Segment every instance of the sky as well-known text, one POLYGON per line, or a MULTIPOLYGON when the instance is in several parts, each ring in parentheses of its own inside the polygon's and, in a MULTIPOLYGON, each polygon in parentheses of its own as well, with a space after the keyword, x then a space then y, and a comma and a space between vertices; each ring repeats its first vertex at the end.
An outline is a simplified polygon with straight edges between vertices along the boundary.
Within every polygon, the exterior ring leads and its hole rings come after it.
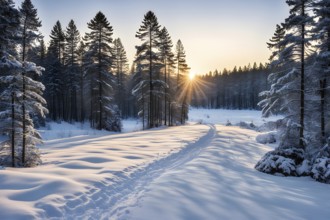
MULTIPOLYGON (((220 71, 224 68, 231 69, 235 66, 243 66, 253 62, 262 63, 267 62, 270 55, 266 43, 273 35, 276 24, 283 22, 290 12, 284 0, 32 0, 33 5, 38 9, 38 14, 43 26, 40 30, 45 37, 46 42, 48 42, 50 32, 58 19, 65 29, 71 19, 74 20, 81 34, 88 32, 87 23, 100 11, 105 14, 114 30, 114 38, 120 38, 127 52, 128 59, 132 62, 136 53, 135 46, 142 43, 135 36, 142 22, 144 15, 150 10, 156 14, 159 24, 166 27, 173 40, 174 47, 179 38, 185 47, 187 63, 195 74, 203 74, 216 69, 220 71)), ((22 0, 14 0, 17 6, 21 5, 22 0)))

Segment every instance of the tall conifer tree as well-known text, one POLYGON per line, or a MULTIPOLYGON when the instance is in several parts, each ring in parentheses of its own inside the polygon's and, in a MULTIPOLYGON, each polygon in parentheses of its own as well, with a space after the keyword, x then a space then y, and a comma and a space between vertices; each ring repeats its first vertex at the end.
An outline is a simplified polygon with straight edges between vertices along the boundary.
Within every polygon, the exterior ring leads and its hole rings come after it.
POLYGON ((158 125, 158 118, 159 120, 157 109, 157 98, 155 88, 156 84, 156 80, 159 79, 159 67, 160 69, 159 60, 159 39, 160 25, 158 24, 158 20, 155 14, 151 10, 145 14, 145 15, 141 25, 137 33, 136 32, 136 37, 142 41, 141 45, 136 47, 137 50, 135 62, 140 64, 142 70, 146 70, 148 75, 149 92, 148 96, 149 100, 148 111, 148 127, 150 128, 154 127, 158 125))
POLYGON ((86 45, 88 49, 86 56, 89 62, 85 64, 87 73, 91 76, 91 104, 92 111, 91 114, 91 121, 92 127, 96 127, 98 129, 105 129, 115 131, 120 131, 121 129, 120 115, 118 109, 113 100, 114 95, 113 92, 113 84, 114 78, 112 72, 110 72, 113 64, 113 54, 112 41, 113 29, 106 17, 102 12, 98 12, 94 18, 88 23, 88 27, 91 31, 86 34, 86 45))

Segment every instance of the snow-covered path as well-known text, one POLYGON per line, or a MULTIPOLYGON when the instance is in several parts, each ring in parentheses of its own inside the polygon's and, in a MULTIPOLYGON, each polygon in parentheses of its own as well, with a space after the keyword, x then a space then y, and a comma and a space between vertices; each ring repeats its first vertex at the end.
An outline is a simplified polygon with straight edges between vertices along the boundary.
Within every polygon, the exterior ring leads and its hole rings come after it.
MULTIPOLYGON (((24 169, 6 168, 0 170, 0 219, 74 219, 91 216, 94 220, 95 212, 102 214, 105 211, 110 212, 109 208, 113 207, 127 195, 131 195, 139 185, 138 180, 143 176, 155 176, 162 167, 175 161, 187 150, 197 142, 203 143, 203 140, 208 139, 211 127, 204 125, 188 125, 177 127, 165 128, 122 134, 79 136, 70 137, 47 141, 41 148, 43 155, 43 165, 37 167, 24 169), (155 168, 155 174, 151 174, 155 168)), ((140 185, 145 185, 142 178, 140 185)))
POLYGON ((218 134, 213 136, 209 143, 201 149, 200 154, 180 167, 167 171, 148 186, 144 188, 144 194, 139 196, 138 200, 133 206, 124 208, 117 216, 112 216, 113 219, 156 220, 184 220, 205 219, 209 220, 228 219, 311 219, 325 220, 330 218, 330 186, 318 183, 310 179, 277 177, 257 172, 253 167, 260 158, 270 148, 264 145, 257 144, 255 140, 256 132, 233 127, 217 126, 218 134))
MULTIPOLYGON (((123 213, 126 213, 127 208, 139 204, 139 199, 143 197, 147 186, 149 186, 153 181, 169 171, 178 169, 190 161, 196 158, 204 147, 209 145, 211 141, 216 136, 216 129, 214 125, 209 125, 209 131, 203 135, 195 142, 190 143, 181 150, 159 160, 157 160, 127 176, 123 176, 117 183, 111 186, 103 188, 99 193, 92 195, 93 199, 93 206, 86 204, 83 208, 86 212, 78 212, 75 208, 71 213, 69 210, 64 214, 67 218, 100 219, 118 219, 123 213)), ((85 197, 91 197, 88 193, 85 197)))

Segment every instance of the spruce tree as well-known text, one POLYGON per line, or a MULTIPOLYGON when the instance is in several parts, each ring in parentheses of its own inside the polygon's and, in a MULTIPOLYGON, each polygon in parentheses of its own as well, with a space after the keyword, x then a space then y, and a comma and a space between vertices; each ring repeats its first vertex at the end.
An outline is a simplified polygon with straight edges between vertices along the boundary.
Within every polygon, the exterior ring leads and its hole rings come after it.
POLYGON ((315 46, 318 50, 318 53, 316 57, 316 61, 313 67, 312 79, 315 83, 315 87, 318 88, 319 99, 320 113, 320 135, 321 145, 326 145, 326 132, 326 124, 330 116, 328 109, 329 109, 330 105, 330 97, 328 93, 329 78, 330 66, 330 1, 322 0, 318 1, 314 4, 315 8, 315 15, 318 20, 313 30, 312 29, 313 36, 313 40, 315 40, 319 43, 315 46))
POLYGON ((126 98, 127 96, 125 88, 126 81, 128 69, 128 61, 125 50, 120 39, 121 38, 118 38, 114 40, 114 45, 113 52, 114 50, 113 59, 113 71, 115 75, 116 79, 115 92, 115 101, 121 113, 122 118, 123 117, 127 117, 128 113, 127 112, 127 106, 126 108, 127 103, 126 98))
POLYGON ((158 126, 159 115, 157 111, 158 98, 156 92, 156 83, 159 82, 159 70, 160 66, 159 47, 159 39, 160 25, 158 24, 158 20, 155 14, 151 10, 145 14, 145 15, 141 25, 137 33, 136 32, 136 37, 142 41, 142 43, 140 46, 136 46, 136 50, 137 49, 135 62, 139 64, 143 70, 147 70, 148 77, 149 91, 148 97, 149 101, 148 106, 148 128, 158 126))
POLYGON ((280 44, 280 42, 284 39, 285 33, 285 29, 283 26, 283 24, 279 25, 277 23, 276 28, 276 29, 273 37, 267 43, 268 48, 271 50, 272 50, 272 54, 269 59, 271 61, 273 61, 279 58, 280 57, 278 57, 280 53, 283 49, 283 45, 280 44))
POLYGON ((76 121, 78 120, 77 109, 78 109, 77 104, 77 92, 79 85, 78 77, 79 72, 78 57, 78 45, 80 41, 80 34, 73 20, 71 20, 68 25, 66 29, 65 36, 66 41, 65 42, 64 55, 65 77, 67 78, 67 82, 68 94, 65 101, 67 106, 66 111, 69 122, 76 121))
POLYGON ((16 81, 15 75, 17 75, 20 64, 14 57, 16 54, 15 47, 17 32, 19 25, 19 13, 17 9, 15 9, 14 4, 12 0, 0 0, 0 95, 0 129, 1 133, 8 135, 10 140, 1 144, 1 154, 6 156, 0 158, 0 165, 10 165, 14 167, 16 163, 15 158, 15 154, 16 150, 15 145, 17 122, 15 119, 15 111, 17 107, 15 99, 20 92, 17 85, 13 86, 16 81))
POLYGON ((285 21, 284 25, 286 32, 283 39, 278 45, 281 50, 275 64, 285 67, 280 74, 276 73, 269 76, 271 84, 271 90, 264 93, 266 97, 261 103, 265 116, 271 112, 278 113, 280 112, 285 115, 284 122, 284 127, 280 136, 280 143, 278 148, 266 154, 256 165, 256 169, 263 172, 271 173, 275 173, 279 172, 285 175, 300 175, 297 169, 301 164, 304 159, 310 157, 310 149, 306 149, 306 144, 305 131, 307 126, 305 122, 306 118, 306 114, 310 114, 306 109, 306 59, 308 52, 307 48, 310 43, 310 38, 307 31, 313 20, 308 13, 311 1, 309 0, 288 0, 286 1, 290 8, 290 15, 285 21), (270 165, 273 163, 277 165, 274 166, 270 165))
POLYGON ((185 123, 186 119, 188 119, 188 108, 189 110, 188 101, 188 96, 190 91, 188 77, 189 72, 190 68, 188 66, 186 62, 186 56, 183 44, 182 43, 179 39, 176 45, 176 51, 175 56, 177 64, 177 93, 178 101, 180 105, 180 120, 181 124, 185 123))
POLYGON ((65 35, 62 29, 61 22, 57 21, 52 30, 50 35, 51 41, 50 39, 50 44, 47 51, 46 62, 47 62, 46 66, 47 70, 46 74, 44 78, 45 82, 44 82, 47 88, 46 93, 46 97, 50 112, 50 115, 53 120, 65 120, 65 113, 64 98, 66 89, 65 87, 66 83, 66 79, 64 78, 63 69, 63 55, 64 51, 65 35))
POLYGON ((85 121, 86 113, 85 103, 84 101, 86 92, 84 92, 85 90, 85 81, 84 62, 84 58, 86 51, 86 46, 83 41, 80 41, 77 52, 78 57, 79 71, 79 109, 79 121, 81 122, 85 121))
POLYGON ((170 122, 170 108, 173 92, 171 86, 171 72, 172 74, 174 67, 175 69, 175 64, 174 55, 172 51, 173 46, 171 38, 166 28, 164 27, 163 27, 160 32, 160 43, 159 41, 160 49, 160 58, 162 62, 162 67, 164 78, 165 85, 164 88, 164 123, 166 126, 169 120, 170 122))
POLYGON ((113 86, 114 76, 110 71, 113 64, 113 48, 111 47, 113 39, 112 40, 113 31, 112 27, 105 16, 102 12, 98 12, 94 18, 88 23, 88 27, 91 31, 86 34, 86 44, 88 51, 86 54, 86 70, 89 75, 91 92, 91 125, 99 130, 104 129, 115 131, 120 131, 121 127, 120 114, 118 108, 113 101, 114 94, 113 93, 113 86))
MULTIPOLYGON (((21 29, 22 51, 21 58, 23 63, 23 67, 28 64, 25 63, 27 54, 27 52, 31 47, 36 40, 41 37, 38 30, 41 26, 41 22, 37 16, 37 11, 34 7, 30 0, 24 0, 22 3, 20 10, 19 8, 20 13, 21 29)), ((23 130, 22 153, 22 163, 25 164, 26 139, 27 129, 26 123, 29 116, 29 112, 26 112, 26 103, 27 99, 26 82, 30 79, 26 79, 26 73, 24 70, 22 73, 23 80, 22 81, 22 95, 23 99, 22 104, 22 116, 23 114, 22 123, 23 130)))

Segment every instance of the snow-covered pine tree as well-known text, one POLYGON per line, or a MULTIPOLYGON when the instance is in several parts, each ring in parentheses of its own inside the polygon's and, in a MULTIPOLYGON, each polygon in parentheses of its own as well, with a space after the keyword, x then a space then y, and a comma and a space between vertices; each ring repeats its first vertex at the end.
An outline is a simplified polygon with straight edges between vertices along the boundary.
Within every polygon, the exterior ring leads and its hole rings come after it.
MULTIPOLYGON (((9 56, 14 56, 18 55, 16 54, 15 41, 17 44, 17 31, 19 24, 19 13, 17 9, 15 9, 14 2, 11 0, 1 0, 0 3, 0 54, 0 58, 4 60, 2 61, 5 63, 7 62, 4 59, 8 59, 9 56)), ((2 92, 6 87, 5 85, 0 85, 0 92, 2 92)), ((7 74, 3 71, 0 72, 1 76, 3 76, 7 74)), ((0 107, 1 109, 1 104, 0 107)))
MULTIPOLYGON (((1 108, 0 112, 1 124, 1 132, 8 135, 11 140, 11 144, 4 142, 4 147, 1 151, 1 156, 11 155, 11 165, 28 166, 33 166, 40 163, 40 155, 36 145, 41 142, 40 134, 34 129, 33 122, 28 114, 36 112, 42 114, 47 111, 43 106, 45 100, 41 97, 43 85, 24 75, 30 73, 37 74, 41 74, 42 67, 38 67, 33 63, 25 61, 20 62, 15 58, 16 54, 16 44, 22 43, 24 35, 19 25, 24 18, 24 14, 19 18, 20 13, 14 7, 12 1, 1 1, 0 8, 1 14, 0 21, 1 25, 0 50, 1 59, 0 66, 1 72, 0 83, 4 89, 1 90, 1 108), (23 148, 23 134, 26 134, 25 143, 25 148, 23 148), (26 113, 24 116, 22 106, 24 101, 26 113), (10 145, 11 149, 10 155, 5 149, 10 145), (23 93, 23 86, 25 83, 25 93, 23 93), (23 120, 25 123, 25 133, 23 127, 23 120)), ((26 44, 31 43, 32 35, 29 31, 33 32, 33 28, 28 27, 29 22, 25 20, 26 24, 25 35, 26 44)), ((0 162, 8 165, 8 160, 4 159, 0 162)), ((25 56, 23 52, 22 56, 25 56)))
POLYGON ((308 9, 311 5, 311 0, 288 0, 286 1, 290 8, 290 16, 285 20, 284 27, 287 29, 283 39, 275 46, 282 49, 279 54, 278 58, 272 63, 285 67, 283 72, 269 75, 270 83, 273 83, 270 90, 262 94, 267 96, 260 104, 263 108, 264 117, 271 113, 281 113, 285 115, 284 121, 285 127, 282 131, 281 138, 278 148, 273 151, 267 153, 256 165, 257 170, 268 173, 281 173, 285 175, 300 175, 301 173, 298 168, 302 163, 304 159, 309 153, 305 151, 306 145, 306 140, 304 136, 306 111, 305 108, 305 80, 307 47, 310 43, 310 39, 307 34, 308 26, 312 23, 312 19, 308 13, 308 9))
MULTIPOLYGON (((137 49, 135 62, 139 64, 143 72, 147 71, 148 77, 149 91, 146 95, 149 100, 148 107, 147 111, 146 111, 148 118, 147 122, 148 128, 157 127, 161 118, 159 108, 160 88, 165 84, 160 78, 160 68, 161 66, 159 54, 159 39, 160 25, 158 24, 158 20, 155 14, 151 10, 145 14, 143 19, 142 24, 135 36, 143 42, 140 46, 136 46, 136 50, 137 49)), ((141 86, 137 88, 145 88, 141 86)))
POLYGON ((276 29, 273 37, 267 43, 268 48, 272 51, 272 53, 269 59, 271 62, 276 60, 278 59, 281 52, 284 48, 283 47, 280 43, 284 38, 286 32, 285 31, 285 27, 284 29, 283 24, 277 24, 276 27, 276 29))
POLYGON ((104 129, 112 131, 121 131, 121 123, 120 114, 118 108, 114 103, 113 87, 114 77, 110 71, 113 64, 113 57, 112 39, 113 31, 112 27, 105 16, 102 12, 98 12, 94 18, 88 23, 88 27, 91 31, 87 33, 85 38, 87 47, 86 58, 87 63, 85 63, 87 75, 89 74, 91 93, 91 126, 100 130, 104 129))
MULTIPOLYGON (((44 89, 44 86, 39 82, 33 80, 32 78, 34 74, 41 75, 41 71, 43 68, 37 66, 33 63, 27 61, 27 52, 32 49, 35 44, 37 43, 41 36, 38 30, 41 26, 41 23, 37 15, 37 11, 31 1, 32 0, 24 0, 21 5, 19 10, 20 14, 20 25, 21 23, 19 34, 21 45, 22 74, 22 103, 21 101, 22 109, 22 163, 25 167, 26 151, 32 151, 27 149, 27 147, 34 148, 36 147, 35 144, 41 141, 41 138, 37 131, 35 130, 31 117, 34 113, 40 114, 44 117, 44 113, 48 111, 43 107, 46 103, 42 96, 41 96, 44 89), (40 139, 38 142, 37 139, 40 139)), ((31 159, 27 158, 28 162, 31 159)))
POLYGON ((44 117, 48 110, 45 108, 46 102, 42 96, 44 89, 44 85, 40 82, 33 80, 29 75, 41 75, 44 69, 42 67, 38 66, 31 62, 25 61, 23 64, 17 63, 16 71, 12 72, 10 78, 10 86, 7 88, 10 90, 3 93, 3 97, 8 102, 10 98, 15 104, 15 133, 16 155, 22 155, 20 156, 16 156, 16 165, 27 167, 35 166, 41 163, 40 154, 36 145, 42 143, 41 137, 38 131, 34 128, 34 123, 31 117, 35 114, 44 117), (22 106, 24 101, 25 107, 25 117, 23 117, 24 113, 22 106), (23 93, 23 80, 25 84, 25 93, 23 93), (13 97, 9 97, 9 93, 15 94, 13 101, 13 97), (21 73, 25 71, 25 76, 21 73), (25 139, 21 138, 25 135, 25 139), (26 99, 23 99, 24 95, 26 99), (23 129, 24 125, 26 129, 23 129))
POLYGON ((15 79, 13 75, 18 73, 17 70, 21 64, 12 56, 15 55, 15 42, 19 25, 19 14, 18 10, 14 8, 14 4, 12 0, 0 0, 0 133, 5 134, 10 138, 6 141, 0 143, 0 165, 10 165, 14 167, 16 163, 15 158, 15 150, 16 152, 15 143, 17 122, 15 119, 15 114, 16 106, 15 99, 19 92, 18 87, 14 86, 15 79))
POLYGON ((79 81, 77 80, 79 77, 78 51, 78 45, 80 41, 80 34, 73 20, 70 21, 66 29, 65 36, 66 42, 65 40, 65 45, 63 58, 64 58, 65 75, 67 79, 66 81, 67 83, 66 88, 68 88, 67 93, 65 99, 66 112, 67 116, 64 118, 67 118, 69 122, 76 121, 78 120, 78 115, 77 110, 78 112, 77 101, 77 92, 79 88, 79 81))
POLYGON ((190 68, 188 66, 186 62, 186 56, 183 44, 182 43, 179 39, 176 45, 176 50, 175 57, 177 64, 177 95, 178 99, 177 102, 179 103, 180 107, 180 121, 183 125, 188 118, 189 103, 188 98, 190 90, 189 87, 189 81, 188 76, 190 68))
POLYGON ((148 102, 149 86, 149 82, 147 76, 148 76, 146 71, 143 71, 142 66, 139 62, 134 62, 134 66, 135 66, 133 73, 132 80, 131 78, 132 86, 132 94, 135 98, 136 99, 137 111, 137 116, 141 118, 142 119, 143 129, 147 128, 146 124, 148 124, 149 117, 148 116, 148 109, 149 105, 148 102))
POLYGON ((315 13, 318 20, 315 25, 315 27, 312 31, 313 35, 313 40, 316 40, 318 44, 316 44, 317 49, 317 53, 316 60, 313 67, 314 72, 312 76, 318 85, 319 102, 321 115, 320 118, 320 124, 321 132, 320 130, 321 138, 321 145, 326 145, 326 132, 329 136, 330 128, 330 124, 326 124, 330 116, 328 111, 330 103, 330 96, 328 93, 329 89, 330 73, 330 0, 321 0, 315 2, 315 13))
POLYGON ((164 115, 164 123, 165 125, 169 124, 170 126, 170 106, 172 101, 172 97, 174 97, 174 91, 171 86, 174 83, 171 83, 171 72, 172 74, 174 67, 175 69, 175 64, 174 55, 172 51, 173 46, 171 38, 166 28, 164 27, 163 27, 160 32, 160 43, 159 41, 160 49, 160 59, 162 62, 162 67, 164 78, 165 85, 164 88, 164 106, 163 104, 164 111, 163 109, 164 115))
POLYGON ((113 52, 114 50, 113 59, 113 71, 115 75, 116 80, 115 89, 115 102, 117 105, 120 111, 122 117, 124 117, 124 118, 128 116, 127 101, 126 83, 127 79, 128 67, 128 61, 127 57, 126 52, 120 39, 121 38, 118 38, 114 40, 114 45, 113 52))
POLYGON ((330 0, 320 0, 314 2, 314 11, 316 19, 315 27, 312 30, 313 39, 318 43, 316 45, 317 53, 315 57, 315 61, 309 74, 308 73, 309 80, 313 86, 310 88, 315 98, 312 105, 314 111, 311 117, 312 123, 311 123, 314 135, 312 141, 314 141, 311 161, 312 163, 311 176, 319 181, 330 183, 330 159, 330 139, 326 140, 330 135, 330 125, 329 121, 330 115, 329 111, 330 107, 329 82, 330 78, 330 0))
POLYGON ((8 166, 10 165, 14 167, 20 164, 21 160, 22 126, 22 114, 21 107, 17 100, 22 99, 21 82, 22 84, 21 78, 22 79, 21 75, 22 67, 21 63, 12 56, 2 57, 0 65, 1 74, 0 79, 0 86, 6 86, 6 89, 2 90, 0 94, 0 101, 1 105, 0 112, 0 133, 8 136, 8 140, 0 144, 0 166, 8 166))

